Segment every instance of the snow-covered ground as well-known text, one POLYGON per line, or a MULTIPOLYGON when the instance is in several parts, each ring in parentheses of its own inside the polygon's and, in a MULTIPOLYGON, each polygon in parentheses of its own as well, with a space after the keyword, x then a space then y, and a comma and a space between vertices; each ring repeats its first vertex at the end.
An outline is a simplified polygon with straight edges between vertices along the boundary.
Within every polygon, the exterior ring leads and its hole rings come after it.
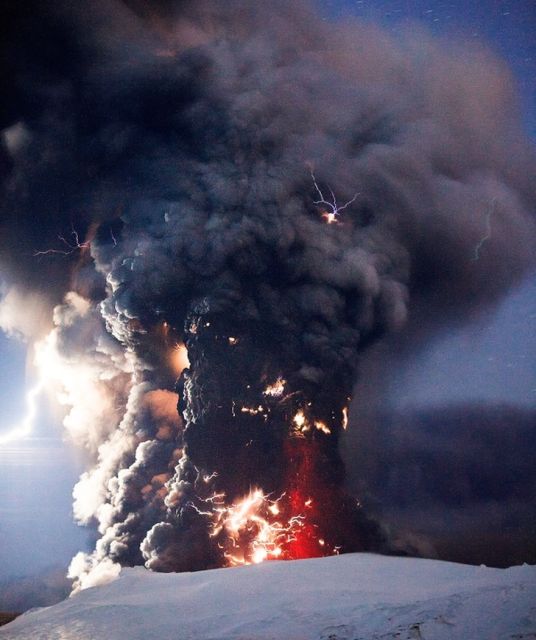
POLYGON ((0 639, 57 640, 239 640, 363 640, 367 639, 382 640, 453 640, 536 639, 536 567, 522 566, 504 570, 417 559, 386 557, 368 554, 351 554, 336 557, 289 562, 269 562, 259 565, 194 573, 170 574, 151 573, 141 568, 123 570, 119 578, 108 585, 88 589, 52 607, 30 611, 0 630, 0 639))

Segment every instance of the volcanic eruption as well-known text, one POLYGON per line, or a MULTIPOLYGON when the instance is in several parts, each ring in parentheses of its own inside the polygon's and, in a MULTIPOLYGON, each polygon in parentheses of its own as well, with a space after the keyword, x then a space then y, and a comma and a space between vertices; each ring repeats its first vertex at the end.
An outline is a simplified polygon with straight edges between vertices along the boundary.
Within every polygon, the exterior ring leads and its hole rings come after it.
POLYGON ((423 34, 397 42, 372 26, 327 24, 305 3, 280 0, 267 6, 245 0, 150 3, 104 0, 82 11, 62 1, 36 10, 39 20, 22 8, 10 12, 19 37, 5 44, 19 55, 9 111, 4 114, 2 232, 8 240, 0 255, 8 286, 29 295, 48 283, 48 304, 55 307, 49 335, 37 337, 43 374, 51 361, 71 437, 86 449, 91 466, 74 489, 76 519, 98 527, 100 537, 92 554, 78 554, 70 567, 81 588, 124 565, 144 564, 154 570, 178 571, 386 547, 384 535, 345 488, 339 445, 359 365, 368 345, 403 325, 413 308, 441 326, 491 303, 517 281, 534 259, 534 152, 521 133, 509 72, 484 49, 453 50, 423 34), (58 32, 69 55, 57 55, 58 32), (57 241, 74 233, 75 244, 57 241))

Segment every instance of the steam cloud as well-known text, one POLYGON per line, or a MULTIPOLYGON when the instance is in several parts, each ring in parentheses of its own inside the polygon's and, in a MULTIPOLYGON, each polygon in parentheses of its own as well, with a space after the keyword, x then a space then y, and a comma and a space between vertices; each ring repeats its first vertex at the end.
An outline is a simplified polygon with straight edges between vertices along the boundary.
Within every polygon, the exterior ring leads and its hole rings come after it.
POLYGON ((361 356, 367 346, 404 323, 411 310, 426 308, 446 321, 493 302, 521 277, 534 258, 535 155, 521 131, 512 81, 506 68, 485 50, 438 42, 421 32, 397 41, 371 26, 327 24, 301 2, 132 2, 101 1, 79 9, 68 3, 7 5, 4 23, 11 34, 3 43, 9 67, 2 120, 1 266, 10 301, 47 290, 55 325, 41 345, 43 367, 54 360, 68 410, 65 425, 93 462, 74 490, 76 516, 82 523, 97 523, 101 536, 93 554, 76 556, 70 571, 81 587, 93 585, 121 565, 141 564, 160 570, 188 570, 222 565, 231 552, 223 528, 214 528, 212 516, 256 487, 280 501, 284 517, 304 516, 285 551, 288 557, 320 554, 319 538, 327 551, 383 548, 383 534, 346 493, 338 443, 361 356), (326 223, 312 174, 323 194, 349 204, 331 225, 326 223), (190 363, 176 384, 175 347, 184 342, 190 363), (266 393, 279 379, 285 382, 280 395, 266 393))

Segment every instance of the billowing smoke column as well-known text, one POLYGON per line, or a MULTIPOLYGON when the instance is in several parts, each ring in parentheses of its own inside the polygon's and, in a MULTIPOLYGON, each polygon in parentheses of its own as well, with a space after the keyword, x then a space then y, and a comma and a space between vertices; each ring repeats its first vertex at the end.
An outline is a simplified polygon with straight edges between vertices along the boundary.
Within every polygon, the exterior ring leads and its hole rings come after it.
POLYGON ((155 570, 184 570, 383 547, 382 535, 344 491, 344 469, 337 449, 359 363, 367 345, 404 324, 411 300, 442 324, 494 301, 518 279, 534 258, 534 153, 521 134, 508 71, 483 50, 450 50, 419 33, 397 43, 372 27, 328 25, 300 2, 253 3, 246 0, 166 3, 116 2, 95 2, 82 14, 60 2, 31 16, 12 8, 18 38, 6 42, 19 74, 9 87, 14 96, 5 115, 2 232, 8 241, 0 254, 9 291, 39 289, 42 276, 52 278, 51 303, 73 290, 55 313, 55 327, 42 344, 59 356, 59 378, 81 366, 97 375, 84 377, 98 402, 70 390, 66 426, 89 451, 93 465, 75 488, 75 515, 83 523, 97 522, 101 536, 93 554, 76 556, 70 570, 83 588, 125 565, 144 563, 155 570), (181 343, 187 348, 189 367, 173 365, 181 343))

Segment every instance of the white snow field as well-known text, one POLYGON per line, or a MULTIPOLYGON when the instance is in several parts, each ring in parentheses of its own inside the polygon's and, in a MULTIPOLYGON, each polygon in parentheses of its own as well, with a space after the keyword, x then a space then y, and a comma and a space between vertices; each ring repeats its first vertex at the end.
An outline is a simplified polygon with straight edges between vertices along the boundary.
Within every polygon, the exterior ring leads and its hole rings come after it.
POLYGON ((453 640, 536 639, 536 567, 525 565, 504 570, 417 559, 386 557, 369 554, 351 554, 334 557, 288 562, 268 562, 258 565, 182 574, 154 574, 142 568, 124 569, 118 579, 107 585, 90 588, 52 607, 29 611, 0 630, 0 639, 57 640, 258 640, 410 640, 453 640))

